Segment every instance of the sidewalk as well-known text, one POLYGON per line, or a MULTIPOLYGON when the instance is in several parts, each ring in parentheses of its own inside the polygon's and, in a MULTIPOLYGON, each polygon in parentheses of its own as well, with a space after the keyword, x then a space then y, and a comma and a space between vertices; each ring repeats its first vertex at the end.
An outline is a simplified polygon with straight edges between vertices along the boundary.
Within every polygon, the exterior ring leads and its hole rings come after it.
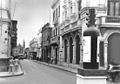
POLYGON ((70 72, 77 74, 77 69, 69 68, 71 67, 66 67, 61 65, 55 64, 47 64, 49 63, 39 61, 33 60, 34 61, 41 64, 52 67, 58 69, 70 72))
MULTIPOLYGON (((53 64, 48 64, 48 63, 35 60, 32 61, 34 61, 41 64, 51 67, 62 70, 70 72, 77 74, 77 69, 75 69, 67 67, 60 65, 62 66, 53 64)), ((120 84, 120 83, 113 82, 106 80, 106 84, 120 84)))
POLYGON ((11 73, 9 71, 7 72, 0 72, 0 77, 10 77, 15 76, 19 76, 24 74, 21 64, 20 64, 18 68, 17 72, 11 73))

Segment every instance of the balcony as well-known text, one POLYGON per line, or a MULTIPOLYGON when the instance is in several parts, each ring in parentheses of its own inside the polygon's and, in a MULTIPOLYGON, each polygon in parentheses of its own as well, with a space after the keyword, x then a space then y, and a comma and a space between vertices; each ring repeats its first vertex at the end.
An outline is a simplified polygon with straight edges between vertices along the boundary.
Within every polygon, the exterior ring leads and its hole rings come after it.
POLYGON ((59 17, 56 17, 53 22, 54 26, 55 25, 59 23, 58 18, 59 17))
POLYGON ((50 45, 49 41, 43 41, 42 44, 44 46, 49 46, 50 45))
POLYGON ((96 19, 96 24, 100 26, 101 27, 120 27, 120 17, 119 16, 115 17, 117 16, 101 16, 96 19))
POLYGON ((62 24, 62 26, 60 34, 63 35, 73 31, 77 30, 81 28, 80 25, 81 27, 81 22, 77 20, 77 21, 69 23, 69 24, 63 26, 62 24))
POLYGON ((58 36, 53 37, 51 39, 51 43, 49 44, 57 44, 58 42, 58 36))

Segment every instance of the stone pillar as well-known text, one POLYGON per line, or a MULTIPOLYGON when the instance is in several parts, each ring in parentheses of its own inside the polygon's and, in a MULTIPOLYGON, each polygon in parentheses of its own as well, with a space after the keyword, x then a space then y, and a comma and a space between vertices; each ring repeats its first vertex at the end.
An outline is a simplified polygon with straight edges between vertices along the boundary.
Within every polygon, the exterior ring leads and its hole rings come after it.
POLYGON ((83 67, 83 49, 82 42, 81 39, 79 45, 80 43, 80 66, 83 67))
POLYGON ((107 52, 108 46, 108 42, 105 42, 104 45, 104 55, 105 59, 104 60, 106 69, 107 67, 107 62, 108 64, 107 56, 108 50, 107 52))
POLYGON ((70 59, 70 47, 68 42, 67 49, 67 62, 69 65, 70 59))
POLYGON ((76 62, 76 42, 73 42, 73 59, 72 63, 75 64, 76 62))
POLYGON ((65 45, 63 45, 62 50, 63 50, 62 53, 61 59, 63 63, 65 60, 65 45))

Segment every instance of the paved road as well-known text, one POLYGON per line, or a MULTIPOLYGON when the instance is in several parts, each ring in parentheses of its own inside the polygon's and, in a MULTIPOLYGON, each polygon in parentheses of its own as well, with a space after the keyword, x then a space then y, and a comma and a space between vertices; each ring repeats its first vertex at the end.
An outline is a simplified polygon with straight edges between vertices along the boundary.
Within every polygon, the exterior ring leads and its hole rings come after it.
POLYGON ((4 78, 0 78, 0 84, 76 84, 76 78, 75 74, 68 72, 60 70, 53 68, 40 64, 37 63, 30 60, 23 60, 25 61, 21 61, 22 66, 25 73, 24 75, 20 76, 12 77, 4 78))

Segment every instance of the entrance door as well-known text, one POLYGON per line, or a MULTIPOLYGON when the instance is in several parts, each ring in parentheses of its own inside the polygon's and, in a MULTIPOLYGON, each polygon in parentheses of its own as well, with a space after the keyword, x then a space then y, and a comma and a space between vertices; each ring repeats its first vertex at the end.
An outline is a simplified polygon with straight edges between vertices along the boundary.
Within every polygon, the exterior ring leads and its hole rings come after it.
POLYGON ((57 47, 55 50, 56 59, 55 57, 55 64, 57 64, 58 56, 57 51, 57 47))
POLYGON ((66 63, 67 61, 67 41, 66 39, 64 43, 65 45, 64 53, 65 59, 64 59, 66 63))
POLYGON ((76 38, 76 64, 79 64, 80 60, 80 43, 79 45, 80 41, 80 37, 78 35, 76 38))
POLYGON ((71 36, 70 41, 70 63, 72 63, 73 57, 73 41, 71 36))
POLYGON ((119 33, 115 33, 111 35, 108 39, 108 63, 111 64, 117 65, 120 64, 120 34, 119 33))

